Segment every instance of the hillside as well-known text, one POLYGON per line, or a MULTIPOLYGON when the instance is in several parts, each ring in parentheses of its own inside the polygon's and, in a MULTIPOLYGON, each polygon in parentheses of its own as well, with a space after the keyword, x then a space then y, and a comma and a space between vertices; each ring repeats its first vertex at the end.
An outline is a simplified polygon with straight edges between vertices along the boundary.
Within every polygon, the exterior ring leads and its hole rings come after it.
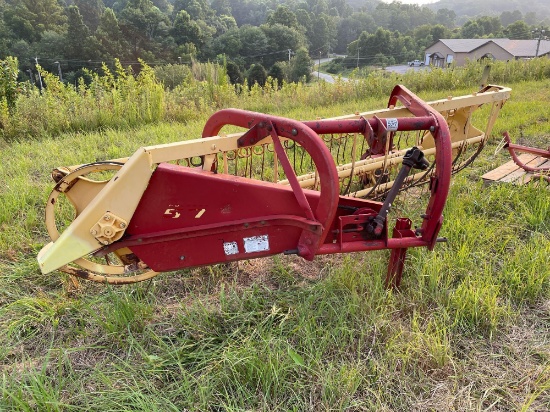
POLYGON ((483 15, 490 16, 498 16, 504 12, 509 12, 520 11, 523 15, 528 24, 534 24, 538 22, 542 19, 548 19, 550 16, 550 10, 547 0, 533 0, 528 2, 517 0, 466 0, 462 1, 448 0, 441 0, 426 6, 435 11, 445 8, 452 10, 457 14, 458 20, 465 18, 474 17, 483 15), (527 21, 532 18, 536 21, 527 21))

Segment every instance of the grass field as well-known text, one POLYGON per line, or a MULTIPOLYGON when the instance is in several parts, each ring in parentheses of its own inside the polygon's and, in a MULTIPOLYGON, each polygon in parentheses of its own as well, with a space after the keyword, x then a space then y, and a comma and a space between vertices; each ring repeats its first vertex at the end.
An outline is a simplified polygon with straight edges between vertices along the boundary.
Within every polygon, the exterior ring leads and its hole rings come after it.
MULTIPOLYGON (((295 257, 277 257, 163 274, 146 283, 114 288, 83 281, 77 286, 63 273, 41 275, 34 257, 48 240, 43 221, 44 203, 53 185, 48 175, 52 167, 127 156, 140 146, 199 137, 206 113, 185 122, 158 122, 137 128, 51 134, 40 138, 0 143, 3 160, 0 166, 0 410, 35 411, 126 411, 258 411, 352 410, 385 411, 550 411, 550 196, 545 185, 483 187, 479 176, 510 159, 504 152, 494 154, 499 138, 495 138, 473 166, 454 177, 441 234, 449 243, 436 245, 435 251, 410 250, 400 293, 383 289, 388 251, 319 257, 312 264, 295 257)), ((550 139, 550 81, 506 83, 513 91, 495 126, 495 136, 506 130, 525 144, 546 148, 550 139)), ((387 96, 314 107, 270 105, 271 113, 303 120, 385 107, 387 96)), ((425 100, 446 97, 446 92, 420 92, 425 100)), ((465 89, 452 92, 457 95, 473 91, 465 89)))

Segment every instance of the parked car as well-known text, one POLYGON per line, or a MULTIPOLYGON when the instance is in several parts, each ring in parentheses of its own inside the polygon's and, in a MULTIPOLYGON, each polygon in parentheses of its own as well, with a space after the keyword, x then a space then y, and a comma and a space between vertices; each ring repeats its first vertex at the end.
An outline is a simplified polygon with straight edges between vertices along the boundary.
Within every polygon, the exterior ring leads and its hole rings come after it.
POLYGON ((424 66, 424 62, 421 61, 417 59, 409 62, 408 61, 408 65, 412 67, 424 66))

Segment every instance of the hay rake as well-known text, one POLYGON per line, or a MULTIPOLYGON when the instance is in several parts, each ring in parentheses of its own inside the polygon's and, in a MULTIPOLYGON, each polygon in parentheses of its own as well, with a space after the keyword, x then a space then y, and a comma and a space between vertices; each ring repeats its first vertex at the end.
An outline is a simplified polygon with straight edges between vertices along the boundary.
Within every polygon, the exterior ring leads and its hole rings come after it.
POLYGON ((38 259, 42 273, 48 273, 57 269, 86 279, 113 284, 127 284, 151 278, 161 272, 268 256, 281 253, 298 255, 310 261, 317 255, 391 249, 386 286, 399 287, 407 249, 414 246, 434 249, 443 220, 442 214, 452 175, 472 162, 486 143, 499 110, 509 96, 510 89, 497 86, 489 86, 472 95, 426 103, 402 86, 396 86, 391 94, 387 109, 337 118, 304 122, 235 109, 227 109, 216 113, 206 122, 202 139, 141 148, 129 158, 58 168, 51 172, 56 184, 46 204, 46 226, 52 241, 39 252, 38 259), (473 113, 483 106, 489 106, 485 131, 472 126, 473 113), (225 126, 244 128, 246 132, 218 135, 225 126))

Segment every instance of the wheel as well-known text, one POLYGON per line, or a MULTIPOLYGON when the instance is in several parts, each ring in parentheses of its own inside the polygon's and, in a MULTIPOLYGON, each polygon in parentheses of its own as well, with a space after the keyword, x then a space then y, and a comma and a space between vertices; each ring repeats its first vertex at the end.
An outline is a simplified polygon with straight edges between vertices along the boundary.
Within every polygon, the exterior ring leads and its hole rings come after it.
MULTIPOLYGON (((60 237, 60 229, 66 228, 101 190, 114 174, 122 167, 124 163, 104 162, 99 162, 85 165, 64 176, 59 180, 48 198, 45 210, 45 217, 46 227, 51 240, 55 242, 60 237), (60 197, 61 192, 65 196, 60 197)), ((101 283, 118 284, 128 284, 150 279, 159 273, 148 270, 147 266, 133 255, 129 249, 119 249, 102 259, 96 258, 91 255, 85 258, 80 258, 58 270, 69 274, 101 283)))

